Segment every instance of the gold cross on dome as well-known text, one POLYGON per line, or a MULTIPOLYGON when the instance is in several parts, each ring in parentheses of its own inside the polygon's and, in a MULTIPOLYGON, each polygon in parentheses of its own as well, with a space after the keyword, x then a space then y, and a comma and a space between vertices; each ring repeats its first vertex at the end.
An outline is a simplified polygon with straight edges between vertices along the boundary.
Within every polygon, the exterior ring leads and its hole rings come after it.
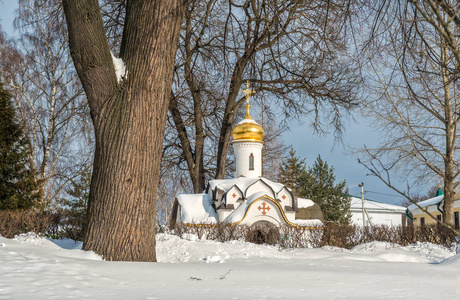
POLYGON ((256 93, 256 91, 250 90, 249 85, 249 80, 247 80, 246 87, 247 87, 246 90, 241 90, 245 95, 247 104, 249 104, 249 102, 251 95, 257 94, 256 93))

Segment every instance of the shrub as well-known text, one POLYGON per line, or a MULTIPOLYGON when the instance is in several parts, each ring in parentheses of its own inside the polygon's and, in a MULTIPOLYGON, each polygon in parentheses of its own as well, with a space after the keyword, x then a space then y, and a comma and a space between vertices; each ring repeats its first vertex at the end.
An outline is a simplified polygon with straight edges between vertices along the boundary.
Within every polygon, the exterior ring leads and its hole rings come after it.
POLYGON ((349 249, 363 242, 364 233, 360 227, 340 224, 332 222, 327 222, 323 228, 323 232, 320 243, 320 247, 325 246, 332 246, 349 249))
POLYGON ((0 211, 0 235, 1 235, 7 238, 12 238, 16 235, 23 233, 32 232, 39 234, 56 234, 58 230, 60 217, 57 215, 45 212, 27 211, 11 211, 7 210, 5 211, 0 211))
MULTIPOLYGON (((404 227, 392 227, 381 225, 366 229, 361 227, 345 225, 332 222, 328 222, 322 227, 309 229, 286 226, 279 227, 261 224, 255 226, 220 224, 213 225, 207 224, 200 224, 193 226, 188 226, 178 223, 167 232, 180 236, 184 234, 195 234, 199 240, 203 238, 223 242, 235 240, 244 240, 252 243, 278 245, 282 248, 314 248, 326 246, 332 246, 350 249, 357 245, 374 240, 398 244, 404 246, 417 242, 428 242, 449 247, 458 241, 458 237, 450 230, 442 226, 434 225, 429 225, 421 227, 408 226, 404 227)), ((40 235, 44 235, 54 238, 68 238, 81 241, 84 235, 85 220, 82 215, 78 219, 68 211, 46 212, 32 210, 24 211, 0 211, 0 235, 10 239, 21 233, 34 232, 40 235)))
POLYGON ((13 211, 9 210, 0 211, 0 235, 1 235, 7 238, 13 238, 14 236, 22 233, 33 232, 39 235, 44 235, 53 238, 68 238, 81 241, 84 233, 84 223, 78 219, 72 218, 67 211, 47 212, 43 212, 32 210, 13 211))
POLYGON ((237 225, 219 224, 215 225, 203 224, 191 226, 186 226, 182 224, 178 224, 169 232, 181 236, 185 233, 190 234, 195 234, 199 239, 204 238, 224 242, 234 240, 242 240, 258 244, 265 244, 278 245, 282 248, 314 248, 326 246, 331 246, 350 249, 357 245, 374 240, 398 244, 404 246, 417 242, 428 242, 443 245, 447 247, 451 246, 456 242, 458 237, 451 231, 444 227, 435 225, 431 226, 418 227, 408 226, 404 227, 400 226, 396 227, 381 225, 363 229, 362 227, 339 224, 335 222, 329 222, 320 227, 311 229, 297 228, 290 226, 277 227, 273 226, 257 226, 237 225))

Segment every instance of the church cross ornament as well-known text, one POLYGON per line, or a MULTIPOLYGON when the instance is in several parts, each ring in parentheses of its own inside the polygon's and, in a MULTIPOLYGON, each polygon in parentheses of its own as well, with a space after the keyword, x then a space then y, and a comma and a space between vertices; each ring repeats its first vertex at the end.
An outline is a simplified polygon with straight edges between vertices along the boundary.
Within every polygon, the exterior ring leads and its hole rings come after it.
POLYGON ((250 90, 249 85, 249 80, 247 80, 246 86, 246 90, 241 90, 241 92, 245 94, 245 99, 246 97, 247 106, 249 103, 250 97, 255 94, 256 94, 256 91, 250 90))
POLYGON ((258 207, 259 211, 262 210, 262 214, 265 215, 267 212, 265 210, 269 211, 270 209, 270 207, 266 204, 268 203, 264 202, 261 204, 263 205, 258 207))

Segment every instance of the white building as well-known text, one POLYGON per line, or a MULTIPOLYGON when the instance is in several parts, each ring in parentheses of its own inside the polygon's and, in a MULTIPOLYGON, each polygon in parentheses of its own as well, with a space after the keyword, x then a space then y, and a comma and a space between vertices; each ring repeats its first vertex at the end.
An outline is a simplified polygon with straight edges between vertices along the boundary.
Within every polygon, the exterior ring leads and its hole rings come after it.
POLYGON ((290 189, 282 184, 273 182, 262 177, 262 153, 264 133, 263 128, 252 119, 249 112, 250 108, 249 102, 250 96, 255 93, 249 90, 249 84, 246 90, 242 91, 246 94, 246 117, 234 127, 232 134, 235 157, 235 168, 234 179, 214 180, 209 181, 205 191, 200 194, 182 194, 177 196, 178 207, 175 221, 188 225, 207 224, 211 225, 219 223, 232 224, 261 225, 273 225, 277 226, 286 225, 297 227, 315 227, 322 226, 320 219, 296 220, 295 216, 298 209, 298 202, 300 201, 302 210, 312 206, 312 209, 318 210, 312 201, 297 199, 290 189))
MULTIPOLYGON (((405 215, 406 208, 401 206, 393 205, 365 199, 364 202, 364 218, 366 226, 372 225, 376 225, 399 226, 403 224, 403 219, 405 215)), ((350 210, 352 214, 352 224, 359 226, 363 226, 363 209, 362 200, 363 199, 351 196, 351 205, 350 210)))

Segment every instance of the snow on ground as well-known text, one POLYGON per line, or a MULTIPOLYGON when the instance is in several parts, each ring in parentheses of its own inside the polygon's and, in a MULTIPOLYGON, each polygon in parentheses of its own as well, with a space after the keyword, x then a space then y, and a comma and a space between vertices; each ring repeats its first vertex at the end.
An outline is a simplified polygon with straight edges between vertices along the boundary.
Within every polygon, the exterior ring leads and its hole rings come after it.
POLYGON ((82 244, 67 240, 54 240, 38 237, 32 233, 10 239, 0 237, 0 299, 308 299, 426 299, 433 298, 460 299, 460 255, 456 255, 454 250, 427 243, 419 243, 404 247, 389 243, 375 242, 360 245, 350 250, 333 247, 325 247, 317 249, 293 249, 281 250, 275 246, 258 245, 237 241, 222 243, 197 239, 194 235, 175 236, 164 234, 157 234, 157 252, 159 263, 106 262, 93 253, 80 250, 82 244))

